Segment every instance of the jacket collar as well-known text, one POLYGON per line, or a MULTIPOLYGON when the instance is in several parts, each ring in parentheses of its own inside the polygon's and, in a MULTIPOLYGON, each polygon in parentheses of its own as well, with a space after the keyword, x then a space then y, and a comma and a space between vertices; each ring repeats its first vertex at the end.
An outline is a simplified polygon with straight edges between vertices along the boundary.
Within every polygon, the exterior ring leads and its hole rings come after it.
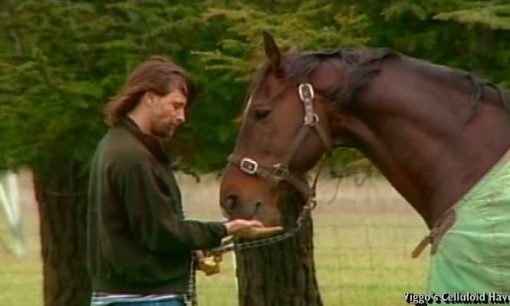
POLYGON ((139 140, 156 158, 158 160, 166 164, 170 164, 170 160, 168 154, 165 152, 163 140, 154 136, 147 134, 143 133, 138 126, 133 120, 128 117, 124 117, 121 121, 119 125, 123 128, 127 130, 139 140))

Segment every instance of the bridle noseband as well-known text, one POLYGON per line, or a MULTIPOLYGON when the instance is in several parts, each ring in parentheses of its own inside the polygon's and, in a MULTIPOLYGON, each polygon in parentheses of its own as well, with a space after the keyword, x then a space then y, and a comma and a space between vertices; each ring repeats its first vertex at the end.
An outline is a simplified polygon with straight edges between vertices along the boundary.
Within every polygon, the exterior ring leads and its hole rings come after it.
POLYGON ((282 161, 269 166, 264 165, 249 157, 242 157, 232 154, 227 158, 229 162, 239 167, 242 172, 251 175, 257 175, 266 180, 276 183, 282 181, 286 181, 300 191, 306 201, 307 206, 315 202, 315 187, 320 170, 317 173, 313 184, 311 188, 307 182, 302 179, 297 175, 293 174, 289 168, 289 164, 310 130, 315 129, 323 144, 327 152, 331 151, 332 146, 330 138, 319 123, 319 117, 314 108, 314 91, 313 86, 309 83, 305 83, 298 86, 298 91, 299 97, 303 104, 305 113, 302 126, 291 144, 287 153, 282 161))

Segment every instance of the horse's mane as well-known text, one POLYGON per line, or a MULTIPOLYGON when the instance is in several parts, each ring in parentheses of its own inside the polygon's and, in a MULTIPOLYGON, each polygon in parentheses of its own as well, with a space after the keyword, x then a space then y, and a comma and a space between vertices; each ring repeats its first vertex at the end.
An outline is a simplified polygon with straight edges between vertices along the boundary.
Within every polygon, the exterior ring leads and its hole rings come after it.
POLYGON ((420 73, 430 76, 447 84, 451 84, 459 88, 463 91, 470 92, 471 98, 471 105, 472 107, 468 119, 469 120, 473 118, 479 106, 479 102, 483 100, 502 107, 510 112, 510 91, 499 87, 493 83, 476 75, 474 73, 459 69, 452 69, 446 66, 433 64, 425 61, 409 58, 420 73))
MULTIPOLYGON (((308 82, 310 76, 323 62, 333 59, 340 59, 347 65, 349 82, 347 89, 339 85, 327 92, 321 92, 327 99, 340 106, 347 106, 355 101, 356 94, 375 77, 379 74, 382 68, 381 62, 392 59, 409 65, 413 65, 415 70, 444 82, 471 92, 471 108, 468 120, 472 118, 476 112, 483 97, 510 111, 510 91, 502 89, 490 82, 464 70, 455 69, 406 56, 388 48, 358 50, 340 48, 315 52, 285 54, 283 65, 283 76, 289 84, 308 82)), ((272 73, 270 65, 267 61, 257 71, 248 91, 245 101, 245 108, 250 95, 255 92, 268 76, 272 73)))
MULTIPOLYGON (((306 82, 312 72, 316 69, 325 61, 336 58, 344 61, 347 65, 349 82, 347 90, 339 86, 330 91, 322 94, 335 103, 341 105, 345 105, 353 102, 358 91, 371 80, 378 75, 382 68, 381 63, 386 60, 393 59, 415 65, 420 72, 441 79, 454 85, 471 91, 472 108, 469 119, 476 113, 479 103, 484 96, 493 100, 490 88, 497 93, 499 105, 510 111, 509 91, 501 89, 494 84, 471 73, 463 70, 454 69, 405 56, 389 48, 357 50, 349 49, 338 49, 287 56, 287 64, 285 68, 285 78, 290 82, 306 82)), ((269 72, 266 68, 257 83, 269 72)))

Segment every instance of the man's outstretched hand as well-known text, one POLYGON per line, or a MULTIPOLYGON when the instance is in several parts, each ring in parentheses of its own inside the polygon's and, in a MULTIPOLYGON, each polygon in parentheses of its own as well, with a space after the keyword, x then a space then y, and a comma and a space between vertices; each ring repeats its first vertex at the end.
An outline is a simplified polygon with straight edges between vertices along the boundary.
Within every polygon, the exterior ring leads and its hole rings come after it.
POLYGON ((232 235, 236 238, 255 239, 267 237, 275 235, 283 231, 283 227, 279 226, 266 227, 259 221, 254 220, 250 220, 236 219, 237 220, 232 220, 225 223, 228 235, 232 235))
MULTIPOLYGON (((265 227, 261 222, 254 220, 249 220, 237 219, 235 220, 229 221, 224 224, 227 231, 227 235, 237 238, 252 239, 262 238, 272 236, 283 231, 282 226, 265 227)), ((198 262, 198 266, 197 269, 203 271, 208 276, 215 274, 220 272, 220 263, 222 259, 222 253, 210 253, 206 254, 202 251, 195 251, 195 256, 198 262)))

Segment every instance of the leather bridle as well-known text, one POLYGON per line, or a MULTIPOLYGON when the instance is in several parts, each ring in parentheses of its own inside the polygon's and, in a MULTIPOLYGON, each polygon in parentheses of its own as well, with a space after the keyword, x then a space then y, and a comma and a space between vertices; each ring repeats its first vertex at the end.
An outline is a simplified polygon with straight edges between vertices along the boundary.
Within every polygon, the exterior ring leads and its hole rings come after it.
POLYGON ((291 144, 287 153, 282 161, 269 166, 260 163, 252 158, 246 157, 240 157, 232 153, 227 160, 238 167, 243 172, 249 175, 257 175, 266 180, 276 183, 282 181, 286 181, 300 191, 306 202, 296 220, 296 225, 291 229, 275 236, 244 242, 237 242, 231 237, 223 241, 221 246, 210 250, 212 253, 224 253, 230 251, 239 251, 252 249, 274 244, 294 236, 302 227, 303 220, 309 216, 310 211, 314 209, 316 205, 315 194, 316 186, 321 169, 322 163, 315 176, 313 183, 311 187, 297 175, 292 173, 289 168, 290 163, 295 154, 311 129, 315 129, 321 140, 326 150, 326 154, 330 152, 332 148, 332 143, 329 136, 319 124, 319 117, 314 110, 313 99, 314 101, 314 91, 311 84, 305 83, 298 86, 299 97, 303 104, 305 112, 304 121, 302 126, 291 144))
POLYGON ((281 181, 285 181, 300 191, 308 205, 315 204, 315 188, 320 169, 317 173, 312 187, 299 176, 295 174, 290 170, 289 166, 295 154, 310 131, 315 129, 327 153, 331 152, 332 146, 331 139, 324 129, 319 123, 319 117, 314 108, 314 91, 313 87, 310 83, 298 84, 298 92, 300 100, 303 104, 305 113, 303 124, 290 146, 288 151, 283 160, 272 165, 265 165, 252 158, 245 156, 241 157, 232 153, 228 158, 229 162, 239 167, 241 171, 249 175, 257 175, 270 182, 277 183, 281 181))

